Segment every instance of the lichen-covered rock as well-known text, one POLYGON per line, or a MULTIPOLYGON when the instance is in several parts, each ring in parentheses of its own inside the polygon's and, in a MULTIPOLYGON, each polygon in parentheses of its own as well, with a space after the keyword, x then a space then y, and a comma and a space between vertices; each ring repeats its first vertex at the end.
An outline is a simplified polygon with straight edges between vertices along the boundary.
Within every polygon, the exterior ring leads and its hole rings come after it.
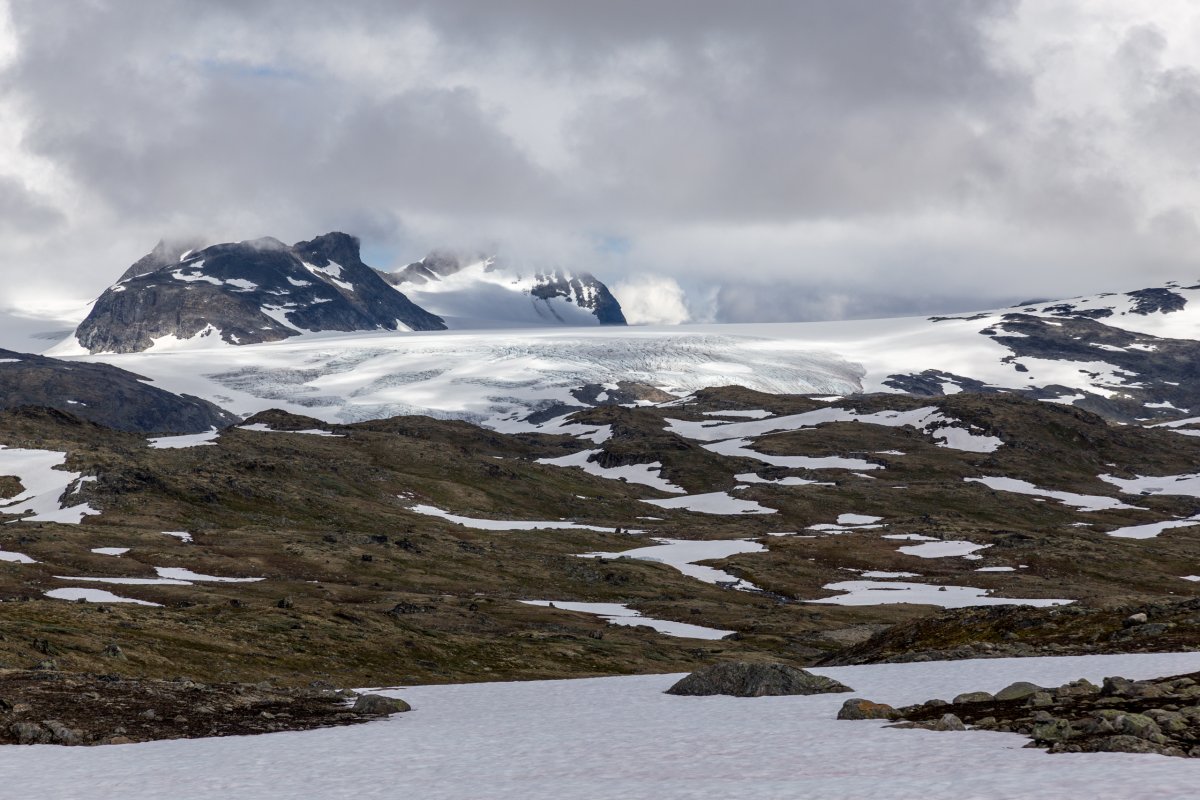
POLYGON ((797 695, 848 692, 853 690, 835 680, 784 664, 769 664, 746 662, 723 662, 699 670, 683 678, 667 690, 666 694, 690 696, 728 695, 742 697, 797 695))
POLYGON ((895 719, 898 713, 895 708, 887 704, 877 703, 861 698, 852 698, 845 701, 837 716, 838 720, 895 719))

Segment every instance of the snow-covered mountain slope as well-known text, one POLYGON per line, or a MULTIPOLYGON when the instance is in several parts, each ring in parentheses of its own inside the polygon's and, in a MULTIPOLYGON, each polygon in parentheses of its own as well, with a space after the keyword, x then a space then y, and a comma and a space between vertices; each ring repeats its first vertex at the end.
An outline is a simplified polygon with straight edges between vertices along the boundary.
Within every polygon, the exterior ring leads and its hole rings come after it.
POLYGON ((423 307, 444 318, 452 329, 472 329, 496 327, 523 327, 541 325, 625 325, 626 321, 617 300, 603 283, 586 272, 574 273, 561 270, 520 272, 486 255, 462 256, 444 252, 435 252, 385 277, 423 307))
POLYGON ((234 345, 282 340, 306 332, 372 330, 437 330, 445 327, 440 319, 413 304, 360 260, 358 240, 343 233, 332 233, 290 246, 271 238, 213 245, 199 250, 182 250, 162 243, 128 270, 120 281, 102 294, 68 343, 53 352, 59 355, 80 347, 89 352, 136 352, 200 339, 234 345))
POLYGON ((733 384, 771 393, 845 394, 876 391, 939 395, 963 391, 1018 392, 1040 399, 1078 405, 1121 421, 1200 417, 1200 304, 1200 289, 1167 288, 947 317, 809 323, 643 327, 535 328, 495 332, 447 331, 397 336, 384 332, 308 337, 230 348, 212 336, 183 352, 91 356, 156 379, 164 388, 196 394, 243 415, 276 406, 336 422, 411 413, 467 418, 510 430, 528 416, 534 425, 572 408, 644 398, 657 402, 710 386, 733 384), (1173 334, 1169 339, 1146 331, 1173 334))

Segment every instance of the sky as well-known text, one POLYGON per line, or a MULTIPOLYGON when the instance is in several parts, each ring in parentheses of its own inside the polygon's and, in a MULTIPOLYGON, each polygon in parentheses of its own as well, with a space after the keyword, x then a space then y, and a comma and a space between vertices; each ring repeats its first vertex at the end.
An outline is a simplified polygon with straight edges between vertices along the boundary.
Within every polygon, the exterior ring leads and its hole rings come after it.
POLYGON ((30 309, 76 306, 98 294, 161 237, 202 236, 216 242, 270 235, 291 242, 336 229, 360 236, 368 264, 396 269, 435 248, 493 251, 510 263, 590 270, 612 287, 634 322, 811 320, 940 313, 1200 279, 1200 5, 1184 0, 656 0, 585 2, 225 0, 83 0, 73 3, 0 0, 0 306, 30 309))

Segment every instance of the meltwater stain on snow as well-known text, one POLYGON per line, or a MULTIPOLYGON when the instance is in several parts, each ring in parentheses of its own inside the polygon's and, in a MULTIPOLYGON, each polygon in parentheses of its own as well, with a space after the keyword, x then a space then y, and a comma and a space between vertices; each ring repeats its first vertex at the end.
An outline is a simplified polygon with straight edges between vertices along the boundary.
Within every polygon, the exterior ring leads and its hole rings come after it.
POLYGON ((735 632, 715 629, 691 624, 645 617, 623 604, 535 600, 522 600, 524 604, 558 608, 563 610, 594 614, 612 624, 631 626, 646 625, 665 635, 684 638, 718 640, 735 632))

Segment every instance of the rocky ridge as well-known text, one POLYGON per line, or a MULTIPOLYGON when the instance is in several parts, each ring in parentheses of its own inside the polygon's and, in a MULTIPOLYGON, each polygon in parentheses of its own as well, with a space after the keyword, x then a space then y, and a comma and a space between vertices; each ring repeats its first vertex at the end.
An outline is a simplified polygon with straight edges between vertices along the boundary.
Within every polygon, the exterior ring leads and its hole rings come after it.
POLYGON ((28 407, 47 408, 116 430, 168 434, 198 433, 214 428, 224 428, 239 421, 238 417, 205 400, 187 395, 178 395, 148 384, 145 378, 122 369, 101 363, 72 362, 0 349, 0 410, 28 407))

